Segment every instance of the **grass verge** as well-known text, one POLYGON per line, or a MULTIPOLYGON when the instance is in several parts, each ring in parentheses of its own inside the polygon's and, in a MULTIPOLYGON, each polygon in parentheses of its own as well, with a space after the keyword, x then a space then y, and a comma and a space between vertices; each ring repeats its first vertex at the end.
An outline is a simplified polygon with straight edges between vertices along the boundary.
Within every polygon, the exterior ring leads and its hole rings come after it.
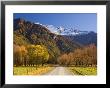
POLYGON ((68 67, 69 70, 75 75, 97 75, 97 67, 68 67))
POLYGON ((46 66, 40 66, 38 67, 14 67, 13 70, 13 75, 41 75, 46 73, 54 69, 54 67, 46 66))

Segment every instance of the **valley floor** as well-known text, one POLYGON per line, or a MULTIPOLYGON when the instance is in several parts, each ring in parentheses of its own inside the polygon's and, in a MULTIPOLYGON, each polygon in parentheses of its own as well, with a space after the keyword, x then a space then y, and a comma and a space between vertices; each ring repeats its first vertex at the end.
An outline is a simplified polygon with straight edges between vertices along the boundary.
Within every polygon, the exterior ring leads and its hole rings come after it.
POLYGON ((80 75, 78 76, 83 75, 83 76, 86 75, 97 75, 97 67, 68 67, 58 66, 54 67, 50 66, 42 66, 38 67, 14 67, 14 70, 13 74, 16 75, 80 75))

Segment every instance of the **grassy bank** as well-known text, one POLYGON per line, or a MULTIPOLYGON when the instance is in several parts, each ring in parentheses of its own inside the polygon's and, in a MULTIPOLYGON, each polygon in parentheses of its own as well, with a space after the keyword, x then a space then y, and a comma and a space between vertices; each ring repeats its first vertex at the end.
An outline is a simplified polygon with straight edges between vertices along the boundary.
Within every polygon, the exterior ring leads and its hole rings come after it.
POLYGON ((68 67, 69 70, 75 75, 97 75, 97 67, 68 67))
POLYGON ((46 73, 52 70, 53 68, 54 70, 54 67, 46 66, 40 66, 38 67, 14 67, 13 71, 13 75, 41 75, 46 73))

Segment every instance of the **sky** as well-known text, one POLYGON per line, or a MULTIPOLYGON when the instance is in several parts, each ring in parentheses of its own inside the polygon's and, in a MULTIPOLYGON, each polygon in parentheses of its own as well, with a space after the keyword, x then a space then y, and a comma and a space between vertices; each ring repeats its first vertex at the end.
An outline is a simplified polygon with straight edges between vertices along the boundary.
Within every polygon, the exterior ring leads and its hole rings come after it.
POLYGON ((36 23, 38 22, 44 25, 52 25, 56 27, 60 27, 61 26, 65 28, 76 28, 82 31, 92 31, 97 32, 97 14, 95 13, 14 13, 14 19, 18 18, 22 18, 28 21, 30 21, 36 23))

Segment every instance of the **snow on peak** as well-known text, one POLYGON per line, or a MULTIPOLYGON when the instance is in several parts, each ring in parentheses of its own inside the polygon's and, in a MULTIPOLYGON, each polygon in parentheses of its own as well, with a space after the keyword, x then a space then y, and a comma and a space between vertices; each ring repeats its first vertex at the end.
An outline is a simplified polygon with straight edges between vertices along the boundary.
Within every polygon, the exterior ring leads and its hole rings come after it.
POLYGON ((87 34, 89 32, 87 31, 82 31, 71 28, 65 28, 61 26, 57 27, 56 27, 53 25, 44 25, 38 22, 34 23, 37 24, 38 24, 43 26, 51 31, 51 32, 56 34, 57 35, 74 35, 83 34, 87 34))
POLYGON ((46 25, 45 27, 49 29, 51 32, 56 34, 59 35, 64 31, 64 28, 60 26, 61 27, 56 27, 52 25, 46 25))
POLYGON ((39 22, 35 22, 37 23, 33 23, 36 24, 41 24, 39 22))

